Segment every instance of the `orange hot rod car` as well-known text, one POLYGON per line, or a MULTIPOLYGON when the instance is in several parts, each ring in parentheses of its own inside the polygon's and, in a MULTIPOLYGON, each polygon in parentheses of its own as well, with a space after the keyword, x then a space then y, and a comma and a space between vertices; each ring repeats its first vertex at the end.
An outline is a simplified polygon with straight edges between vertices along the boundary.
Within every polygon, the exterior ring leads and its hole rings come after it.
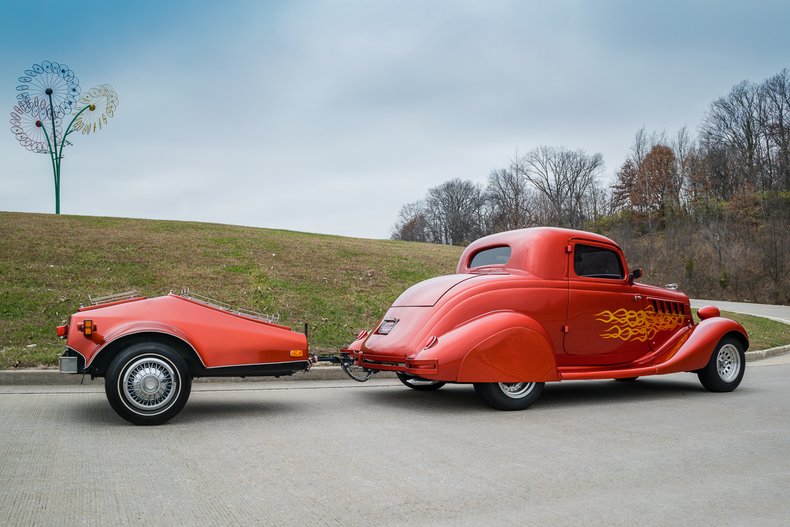
POLYGON ((547 381, 598 379, 634 380, 641 376, 682 372, 696 372, 703 387, 716 393, 734 390, 743 378, 748 335, 739 323, 722 317, 712 305, 699 310, 700 323, 694 324, 688 296, 674 290, 634 283, 642 274, 641 268, 629 272, 621 248, 609 238, 586 232, 555 228, 533 228, 500 233, 477 240, 464 250, 454 274, 430 279, 413 286, 401 294, 372 333, 364 332, 345 350, 353 355, 358 366, 373 371, 394 371, 405 385, 418 390, 436 390, 446 383, 473 383, 477 393, 488 405, 501 410, 523 410, 538 399, 547 381))
POLYGON ((66 339, 67 349, 60 358, 60 370, 65 373, 86 373, 94 377, 104 377, 106 394, 111 406, 121 417, 135 424, 160 424, 170 419, 184 407, 190 394, 192 377, 265 376, 283 376, 310 369, 306 335, 276 323, 279 317, 240 310, 187 291, 149 299, 138 296, 134 291, 93 300, 94 305, 83 307, 63 326, 57 328, 58 335, 66 339))

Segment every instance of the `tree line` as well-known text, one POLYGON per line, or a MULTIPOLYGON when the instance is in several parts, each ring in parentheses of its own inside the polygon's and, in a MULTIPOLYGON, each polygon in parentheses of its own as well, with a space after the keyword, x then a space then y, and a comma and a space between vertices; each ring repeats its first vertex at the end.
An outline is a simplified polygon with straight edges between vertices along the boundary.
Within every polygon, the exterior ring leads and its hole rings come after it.
POLYGON ((540 146, 512 158, 506 167, 492 170, 484 184, 456 178, 429 189, 423 199, 401 207, 391 238, 463 246, 484 235, 511 229, 545 225, 584 229, 610 235, 623 246, 632 263, 642 264, 653 281, 679 282, 689 294, 730 299, 790 303, 790 282, 787 278, 790 240, 790 73, 786 69, 760 83, 744 81, 732 87, 729 93, 711 103, 694 136, 684 127, 672 135, 640 129, 635 134, 626 159, 615 172, 611 184, 603 183, 604 162, 601 154, 555 146, 540 146))

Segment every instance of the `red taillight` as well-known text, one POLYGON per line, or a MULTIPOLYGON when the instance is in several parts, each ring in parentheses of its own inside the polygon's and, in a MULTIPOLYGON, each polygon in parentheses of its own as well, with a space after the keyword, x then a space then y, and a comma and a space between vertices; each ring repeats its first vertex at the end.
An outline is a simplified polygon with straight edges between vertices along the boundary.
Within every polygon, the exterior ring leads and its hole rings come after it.
POLYGON ((69 328, 68 325, 63 325, 61 326, 57 326, 56 330, 57 332, 57 336, 63 338, 67 337, 69 328))
POLYGON ((435 336, 431 336, 428 340, 424 348, 425 349, 429 349, 436 345, 437 344, 439 339, 435 336))
POLYGON ((356 340, 360 340, 363 339, 368 336, 369 333, 368 330, 361 330, 356 337, 356 340))

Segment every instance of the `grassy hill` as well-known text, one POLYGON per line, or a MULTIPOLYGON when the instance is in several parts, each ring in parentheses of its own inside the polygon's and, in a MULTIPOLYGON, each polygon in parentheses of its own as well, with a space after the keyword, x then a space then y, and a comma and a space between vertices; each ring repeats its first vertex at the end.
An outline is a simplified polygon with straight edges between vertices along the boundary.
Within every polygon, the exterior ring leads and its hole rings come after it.
POLYGON ((0 212, 0 368, 54 364, 64 344, 54 334, 54 328, 92 296, 135 290, 150 297, 185 288, 237 306, 281 315, 281 322, 300 329, 305 321, 310 324, 311 350, 328 352, 350 342, 359 329, 372 327, 401 291, 418 281, 454 271, 461 248, 392 241, 360 239, 204 223, 0 212))
MULTIPOLYGON (((304 322, 309 322, 312 352, 330 352, 349 342, 359 329, 372 327, 400 292, 420 280, 452 272, 462 249, 431 244, 361 239, 205 223, 0 212, 0 369, 54 364, 64 345, 54 334, 54 329, 91 296, 134 290, 149 297, 185 288, 237 306, 281 315, 282 322, 300 330, 304 322)), ((752 337, 752 349, 762 349, 790 342, 790 326, 746 315, 726 314, 744 324, 752 337)))

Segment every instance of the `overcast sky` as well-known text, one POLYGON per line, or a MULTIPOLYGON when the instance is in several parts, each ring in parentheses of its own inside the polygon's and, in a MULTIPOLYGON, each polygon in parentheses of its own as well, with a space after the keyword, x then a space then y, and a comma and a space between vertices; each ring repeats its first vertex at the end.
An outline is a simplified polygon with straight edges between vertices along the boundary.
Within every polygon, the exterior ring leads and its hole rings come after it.
MULTIPOLYGON (((120 100, 115 118, 96 135, 75 135, 62 163, 62 213, 206 221, 374 238, 387 238, 401 205, 422 198, 428 188, 457 177, 484 183, 490 170, 506 166, 513 155, 541 145, 561 145, 604 154, 607 179, 623 161, 637 128, 673 133, 686 124, 693 135, 709 104, 743 79, 759 81, 790 66, 790 2, 483 1, 181 2, 58 1, 2 3, 0 16, 0 97, 8 117, 15 102, 17 78, 33 65, 47 59, 68 65, 77 74, 83 91, 103 82, 114 85, 120 100)), ((54 212, 54 192, 48 156, 29 152, 17 143, 6 118, 6 131, 0 134, 0 211, 54 212)))

